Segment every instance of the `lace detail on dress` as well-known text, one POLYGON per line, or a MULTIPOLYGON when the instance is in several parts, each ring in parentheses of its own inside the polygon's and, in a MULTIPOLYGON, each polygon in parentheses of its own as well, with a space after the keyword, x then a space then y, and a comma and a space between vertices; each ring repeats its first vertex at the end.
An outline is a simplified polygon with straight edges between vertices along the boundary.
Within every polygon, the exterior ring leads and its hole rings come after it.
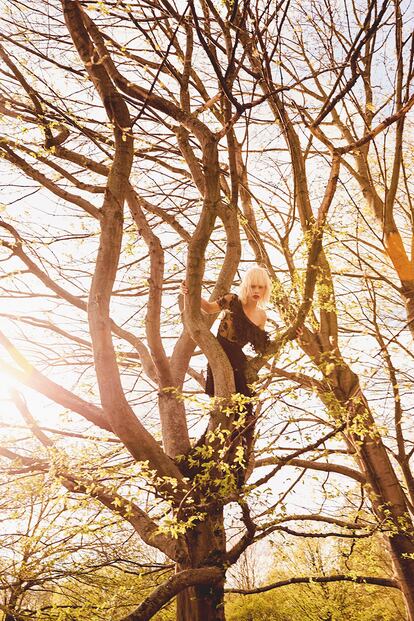
POLYGON ((221 309, 227 312, 220 323, 218 331, 219 335, 233 342, 237 343, 242 347, 248 343, 252 345, 256 353, 264 353, 266 346, 270 340, 267 332, 256 325, 248 318, 243 309, 241 302, 236 294, 231 294, 231 298, 228 294, 216 300, 221 309))
POLYGON ((216 302, 222 311, 223 310, 229 309, 231 303, 233 299, 238 297, 234 294, 226 294, 216 300, 216 302))
POLYGON ((234 326, 239 342, 243 341, 243 344, 250 343, 253 347, 256 353, 264 353, 266 346, 270 340, 267 332, 255 324, 248 318, 243 309, 241 302, 236 295, 234 300, 232 300, 230 307, 232 312, 234 326))

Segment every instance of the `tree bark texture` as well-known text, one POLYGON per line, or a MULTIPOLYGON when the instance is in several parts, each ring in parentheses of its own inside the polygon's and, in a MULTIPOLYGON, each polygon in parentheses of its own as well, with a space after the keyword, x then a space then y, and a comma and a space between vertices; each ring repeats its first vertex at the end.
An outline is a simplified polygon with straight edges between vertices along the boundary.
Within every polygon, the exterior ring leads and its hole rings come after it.
POLYGON ((359 464, 365 475, 372 505, 378 519, 387 535, 393 562, 399 585, 405 599, 409 620, 414 619, 414 527, 406 496, 382 440, 367 402, 360 389, 357 377, 347 365, 338 365, 330 379, 334 393, 339 403, 343 405, 349 416, 349 424, 345 434, 355 449, 359 464))
MULTIPOLYGON (((223 567, 225 554, 225 542, 223 512, 221 507, 209 511, 209 515, 193 529, 188 532, 187 540, 190 553, 190 562, 193 567, 210 565, 223 567)), ((177 621, 225 621, 224 600, 224 571, 223 577, 209 584, 196 585, 181 592, 177 597, 177 621)), ((180 571, 189 567, 179 567, 180 571)))

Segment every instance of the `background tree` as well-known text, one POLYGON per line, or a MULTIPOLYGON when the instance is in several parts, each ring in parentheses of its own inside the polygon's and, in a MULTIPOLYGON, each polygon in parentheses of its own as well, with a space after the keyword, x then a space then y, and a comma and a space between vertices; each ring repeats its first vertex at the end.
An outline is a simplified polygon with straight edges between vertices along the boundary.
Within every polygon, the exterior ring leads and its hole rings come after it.
POLYGON ((269 574, 267 578, 267 588, 273 584, 274 588, 261 592, 260 586, 246 588, 244 585, 237 588, 238 595, 230 595, 227 610, 229 620, 291 620, 305 618, 314 621, 340 620, 345 618, 354 621, 369 619, 387 621, 406 618, 401 596, 397 589, 389 589, 385 598, 381 587, 372 585, 363 586, 346 582, 315 582, 311 584, 285 584, 291 576, 308 575, 313 572, 318 577, 329 575, 333 570, 339 574, 343 571, 347 574, 358 573, 363 569, 373 575, 383 576, 390 573, 389 559, 383 552, 382 543, 375 537, 370 539, 351 542, 319 539, 306 539, 299 542, 293 537, 284 535, 272 544, 278 570, 269 574), (254 593, 256 589, 257 594, 239 595, 243 592, 254 593))
MULTIPOLYGON (((51 464, 47 464, 42 475, 33 474, 31 465, 17 464, 11 467, 8 463, 0 474, 3 493, 0 547, 1 578, 0 583, 2 620, 37 619, 51 621, 57 619, 83 620, 116 619, 137 607, 140 601, 172 572, 172 566, 165 563, 163 558, 151 548, 141 544, 138 535, 113 513, 106 510, 101 503, 92 500, 77 490, 65 490, 56 475, 55 469, 61 465, 64 455, 57 447, 51 464)), ((84 473, 88 466, 96 472, 97 464, 90 454, 80 457, 84 473)), ((173 610, 155 616, 159 621, 173 618, 173 610)), ((83 450, 79 442, 78 455, 83 450)))
POLYGON ((2 267, 4 371, 45 398, 29 408, 17 393, 13 402, 37 443, 26 447, 26 432, 5 430, 1 457, 40 475, 50 469, 67 492, 93 499, 134 528, 143 541, 176 563, 176 574, 143 600, 124 620, 149 619, 177 594, 177 619, 224 619, 224 574, 249 545, 279 530, 311 535, 315 524, 323 524, 325 536, 364 537, 379 529, 387 539, 395 573, 388 586, 401 588, 409 619, 414 619, 414 544, 413 540, 410 399, 412 382, 400 298, 408 300, 407 283, 398 270, 403 240, 399 232, 410 217, 408 143, 402 130, 413 101, 410 91, 413 63, 411 23, 400 18, 408 6, 395 2, 344 5, 248 2, 217 5, 209 0, 177 6, 164 0, 142 3, 61 1, 30 8, 23 2, 5 3, 2 31, 1 155, 3 176, 2 267), (251 360, 251 375, 266 366, 258 387, 255 424, 246 427, 235 399, 232 369, 199 310, 202 281, 210 285, 212 299, 229 290, 242 260, 267 265, 274 282, 273 300, 282 322, 265 357, 251 360), (206 355, 213 371, 218 400, 211 404, 197 397, 204 380, 196 346, 206 355), (374 212, 384 228, 384 241, 364 211, 354 209, 363 194, 371 205, 374 194, 383 202, 374 212), (181 327, 176 287, 185 273, 190 292, 181 327), (313 497, 296 502, 302 484, 313 485, 313 497), (47 423, 48 401, 57 404, 55 424, 47 423), (348 499, 347 510, 338 515, 338 494, 348 499), (403 287, 384 256, 383 240, 403 287), (300 347, 290 344, 301 327, 300 347), (363 345, 361 331, 369 332, 363 345))

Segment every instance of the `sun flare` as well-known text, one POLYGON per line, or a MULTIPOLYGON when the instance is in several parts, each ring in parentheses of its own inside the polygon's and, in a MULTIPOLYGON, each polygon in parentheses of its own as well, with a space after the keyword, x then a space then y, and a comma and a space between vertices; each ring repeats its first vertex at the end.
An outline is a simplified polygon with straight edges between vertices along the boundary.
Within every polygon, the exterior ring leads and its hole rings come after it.
POLYGON ((16 377, 13 376, 11 371, 6 370, 3 365, 3 363, 0 359, 0 400, 12 398, 12 393, 19 390, 19 383, 16 377))

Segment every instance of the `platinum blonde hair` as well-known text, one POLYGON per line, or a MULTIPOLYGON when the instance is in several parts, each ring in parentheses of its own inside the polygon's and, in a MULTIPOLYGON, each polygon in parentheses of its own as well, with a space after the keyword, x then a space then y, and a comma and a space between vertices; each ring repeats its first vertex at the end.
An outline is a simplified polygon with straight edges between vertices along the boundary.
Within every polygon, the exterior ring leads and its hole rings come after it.
POLYGON ((258 304, 260 307, 264 307, 269 302, 271 293, 272 283, 266 269, 258 266, 254 266, 247 271, 243 277, 239 289, 238 296, 243 304, 247 304, 247 299, 250 293, 252 285, 261 285, 265 287, 263 295, 258 304))

